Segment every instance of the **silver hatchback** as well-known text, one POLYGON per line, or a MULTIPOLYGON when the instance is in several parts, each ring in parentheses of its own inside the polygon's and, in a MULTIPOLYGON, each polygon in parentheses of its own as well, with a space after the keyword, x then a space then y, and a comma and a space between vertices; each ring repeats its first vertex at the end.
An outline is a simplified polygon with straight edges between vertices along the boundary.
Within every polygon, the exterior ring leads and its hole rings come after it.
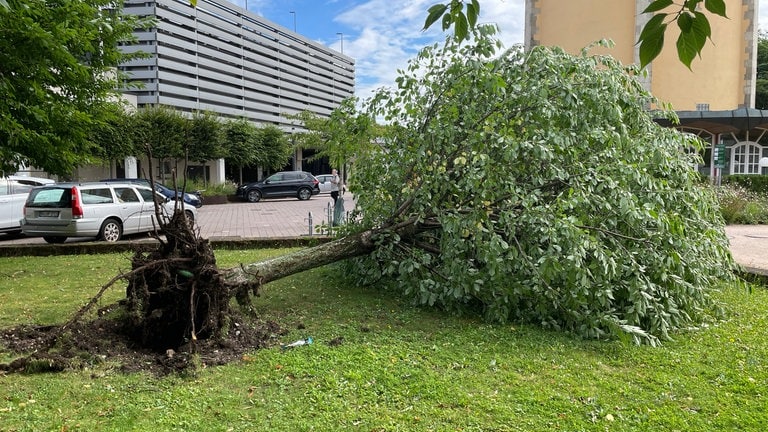
POLYGON ((155 214, 153 197, 157 197, 163 219, 169 219, 178 204, 189 220, 195 220, 197 210, 192 206, 184 206, 182 202, 170 201, 165 197, 144 186, 126 183, 60 183, 31 189, 24 208, 24 217, 21 221, 21 228, 24 235, 42 237, 47 243, 62 243, 69 237, 96 237, 109 242, 117 242, 123 235, 160 230, 155 214))

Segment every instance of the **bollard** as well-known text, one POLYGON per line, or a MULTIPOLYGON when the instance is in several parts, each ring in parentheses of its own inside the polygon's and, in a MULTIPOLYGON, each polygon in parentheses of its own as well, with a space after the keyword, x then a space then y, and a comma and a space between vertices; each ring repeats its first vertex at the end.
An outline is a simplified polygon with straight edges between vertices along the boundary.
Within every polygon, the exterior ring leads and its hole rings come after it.
POLYGON ((308 214, 308 218, 304 220, 308 220, 308 235, 311 236, 313 235, 313 219, 312 214, 310 211, 308 214))
POLYGON ((328 235, 332 237, 333 223, 333 208, 330 202, 327 205, 327 211, 328 231, 328 235))

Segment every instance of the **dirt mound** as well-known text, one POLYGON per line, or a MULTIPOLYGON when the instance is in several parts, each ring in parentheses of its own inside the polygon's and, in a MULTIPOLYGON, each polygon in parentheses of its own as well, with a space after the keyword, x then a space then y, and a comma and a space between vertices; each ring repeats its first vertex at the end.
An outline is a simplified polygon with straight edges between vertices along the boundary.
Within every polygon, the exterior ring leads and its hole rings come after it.
MULTIPOLYGON (((258 273, 254 274, 255 280, 228 284, 217 266, 215 256, 209 242, 201 237, 183 211, 178 211, 161 227, 165 237, 155 250, 136 249, 130 272, 116 276, 108 283, 66 323, 58 326, 38 327, 20 327, 0 331, 0 341, 14 352, 27 354, 9 364, 0 364, 0 370, 15 372, 56 371, 108 362, 126 371, 149 371, 163 373, 227 363, 242 357, 243 353, 269 346, 281 331, 275 323, 258 321, 252 316, 251 296, 257 296, 261 283, 258 273), (126 298, 118 304, 93 312, 104 292, 118 280, 127 280, 126 298), (232 299, 237 299, 240 309, 232 309, 232 299), (84 318, 95 315, 99 318, 89 321, 84 318)), ((158 211, 157 220, 162 220, 158 211)))
POLYGON ((0 370, 8 372, 39 372, 68 370, 108 364, 125 372, 137 372, 144 371, 159 375, 185 371, 192 367, 202 367, 220 365, 240 360, 245 353, 276 345, 278 336, 284 333, 276 323, 269 321, 260 321, 249 317, 231 316, 231 324, 222 338, 198 340, 194 345, 186 344, 176 348, 152 349, 142 346, 127 331, 124 320, 118 317, 124 313, 121 305, 113 305, 104 316, 91 321, 74 323, 61 333, 59 326, 24 326, 0 330, 0 343, 13 353, 25 356, 6 364, 0 364, 0 370))

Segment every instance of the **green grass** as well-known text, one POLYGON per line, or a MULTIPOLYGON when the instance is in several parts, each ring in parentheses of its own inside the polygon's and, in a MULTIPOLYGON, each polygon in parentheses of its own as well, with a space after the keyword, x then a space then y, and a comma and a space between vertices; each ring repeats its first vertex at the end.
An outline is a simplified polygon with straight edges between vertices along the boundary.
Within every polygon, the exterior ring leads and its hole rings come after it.
MULTIPOLYGON (((287 342, 312 335, 315 344, 286 351, 275 348, 248 353, 240 363, 203 369, 193 377, 155 377, 144 374, 123 374, 107 363, 94 369, 52 374, 0 376, 0 431, 144 431, 363 430, 384 431, 434 430, 439 431, 709 431, 722 430, 763 431, 768 423, 768 293, 761 287, 749 292, 730 286, 716 294, 730 312, 728 320, 706 329, 678 334, 659 348, 583 340, 525 325, 490 326, 471 317, 450 317, 434 311, 413 308, 385 292, 342 284, 333 265, 266 285, 256 303, 261 318, 276 320, 291 332, 280 339, 287 342), (330 347, 328 341, 343 336, 343 344, 330 347)), ((0 258, 0 328, 24 323, 50 324, 65 320, 117 271, 128 269, 128 255, 86 255, 74 257, 0 258)), ((259 260, 281 251, 217 251, 221 267, 259 260)), ((121 297, 121 287, 109 291, 105 304, 121 297)), ((7 353, 0 353, 0 361, 7 361, 7 353)))

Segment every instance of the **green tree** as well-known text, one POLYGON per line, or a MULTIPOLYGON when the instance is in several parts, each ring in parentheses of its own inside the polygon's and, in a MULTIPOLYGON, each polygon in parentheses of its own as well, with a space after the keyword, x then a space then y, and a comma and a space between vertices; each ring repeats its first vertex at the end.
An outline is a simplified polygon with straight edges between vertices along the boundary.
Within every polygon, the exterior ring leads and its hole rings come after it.
MULTIPOLYGON (((170 159, 175 162, 185 158, 184 144, 186 140, 189 121, 183 117, 178 112, 166 107, 153 107, 143 109, 134 114, 133 120, 136 148, 149 157, 160 160, 159 172, 163 177, 166 173, 164 162, 170 159)), ((150 178, 155 178, 154 173, 149 173, 150 178)))
POLYGON ((258 130, 252 123, 242 118, 225 123, 224 128, 224 139, 227 150, 227 155, 225 160, 228 165, 238 167, 239 183, 243 184, 243 177, 242 172, 243 168, 248 166, 257 165, 260 148, 260 144, 258 130))
POLYGON ((100 151, 91 140, 94 127, 105 122, 113 111, 110 107, 116 95, 117 77, 114 66, 139 54, 124 54, 118 48, 118 43, 132 39, 132 30, 140 25, 134 18, 123 16, 118 2, 103 0, 67 1, 10 0, 0 3, 0 144, 0 170, 13 173, 21 165, 34 166, 55 174, 68 175, 77 166, 91 162, 100 151))
POLYGON ((259 147, 256 153, 255 161, 254 165, 256 165, 269 170, 280 169, 289 161, 293 154, 294 150, 294 146, 288 139, 285 133, 279 127, 272 125, 267 125, 258 129, 257 136, 259 147))
POLYGON ((344 167, 356 152, 375 144, 375 137, 380 129, 373 119, 364 114, 357 111, 356 106, 358 102, 358 98, 348 98, 332 112, 329 118, 323 118, 309 111, 305 111, 293 117, 301 123, 306 131, 298 134, 297 140, 300 147, 318 150, 316 157, 327 157, 333 167, 344 167))
MULTIPOLYGON (((226 147, 224 141, 224 128, 219 119, 210 112, 196 112, 191 119, 186 120, 188 123, 187 128, 188 134, 186 151, 188 160, 204 163, 210 160, 222 158, 226 156, 226 147)), ((208 181, 207 177, 203 179, 204 184, 208 181)))
POLYGON ((768 109, 768 37, 765 32, 760 32, 758 37, 757 56, 757 67, 756 90, 756 95, 755 108, 760 109, 768 109))
POLYGON ((95 147, 94 156, 106 161, 114 161, 123 159, 128 156, 134 156, 143 152, 138 149, 134 140, 135 134, 132 116, 127 110, 129 108, 118 104, 110 104, 105 107, 104 120, 100 123, 95 125, 90 132, 90 139, 95 147))
POLYGON ((459 312, 478 311, 491 321, 529 322, 595 339, 623 336, 652 343, 669 337, 673 331, 695 325, 718 313, 710 294, 724 280, 732 280, 732 263, 716 199, 690 167, 698 157, 680 150, 701 147, 700 140, 658 125, 645 107, 654 100, 628 69, 609 56, 571 56, 557 48, 538 47, 525 54, 517 48, 498 55, 488 27, 479 27, 481 37, 465 47, 452 37, 444 47, 426 47, 397 80, 397 89, 380 91, 367 105, 367 115, 390 123, 379 145, 356 154, 355 181, 364 192, 356 196, 360 217, 339 240, 276 262, 257 263, 230 270, 227 279, 237 283, 257 277, 264 282, 341 258, 359 256, 348 273, 356 281, 401 291, 417 303, 459 312))
MULTIPOLYGON (((652 62, 662 51, 667 28, 670 23, 676 23, 680 31, 676 46, 680 61, 689 68, 694 58, 700 54, 706 42, 711 36, 711 28, 707 16, 699 10, 700 3, 704 3, 704 7, 708 12, 726 18, 726 6, 724 0, 682 0, 680 4, 675 4, 673 0, 653 0, 642 13, 654 14, 643 28, 638 39, 640 64, 644 67, 652 62)), ((440 19, 443 31, 453 27, 455 36, 460 40, 466 40, 474 29, 480 12, 480 4, 478 0, 450 0, 449 2, 434 5, 428 9, 428 14, 423 29, 426 30, 440 19)))

